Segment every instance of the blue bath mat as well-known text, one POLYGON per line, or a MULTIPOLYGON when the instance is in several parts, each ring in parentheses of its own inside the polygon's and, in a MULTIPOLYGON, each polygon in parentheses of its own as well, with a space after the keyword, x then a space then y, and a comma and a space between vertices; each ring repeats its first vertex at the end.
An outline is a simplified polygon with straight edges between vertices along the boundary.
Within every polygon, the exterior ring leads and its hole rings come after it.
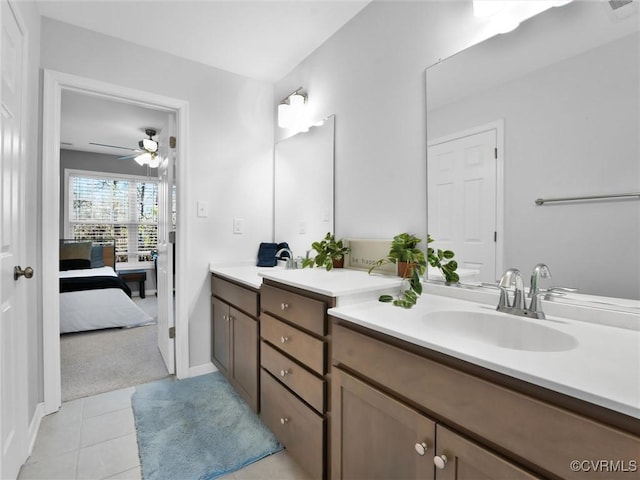
POLYGON ((143 475, 144 480, 185 479, 211 480, 241 468, 283 448, 258 417, 238 395, 220 372, 181 380, 165 380, 137 386, 132 401, 143 475))

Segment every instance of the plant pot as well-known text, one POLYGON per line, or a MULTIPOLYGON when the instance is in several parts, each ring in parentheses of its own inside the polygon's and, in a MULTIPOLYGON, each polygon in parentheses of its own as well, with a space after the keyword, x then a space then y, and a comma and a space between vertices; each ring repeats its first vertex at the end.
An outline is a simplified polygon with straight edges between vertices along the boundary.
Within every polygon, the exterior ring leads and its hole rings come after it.
POLYGON ((332 260, 333 266, 333 268, 343 268, 344 266, 344 257, 343 257, 339 259, 334 259, 332 260))
POLYGON ((415 267, 415 263, 403 262, 399 261, 398 263, 397 261, 397 274, 402 278, 411 278, 413 274, 413 271, 415 267))

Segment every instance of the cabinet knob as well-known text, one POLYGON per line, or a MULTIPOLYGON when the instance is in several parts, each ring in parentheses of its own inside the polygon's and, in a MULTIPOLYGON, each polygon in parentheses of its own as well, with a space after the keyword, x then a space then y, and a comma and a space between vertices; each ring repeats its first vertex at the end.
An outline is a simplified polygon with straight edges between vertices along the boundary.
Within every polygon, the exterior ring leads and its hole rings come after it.
POLYGON ((230 315, 229 315, 227 319, 227 321, 233 321, 234 319, 234 317, 230 315))
POLYGON ((433 460, 436 467, 436 468, 441 469, 441 470, 445 468, 448 461, 447 456, 443 454, 439 456, 435 456, 433 460))
POLYGON ((280 422, 283 426, 284 425, 290 420, 288 418, 284 417, 283 416, 280 420, 280 422))
POLYGON ((224 315, 222 316, 223 320, 227 321, 229 320, 227 316, 228 315, 224 315))
POLYGON ((280 340, 282 344, 286 344, 284 343, 288 342, 289 338, 285 336, 282 336, 280 340))
POLYGON ((283 310, 283 311, 289 308, 289 305, 286 303, 281 303, 281 310, 283 310))
POLYGON ((428 445, 425 441, 421 443, 416 443, 414 447, 417 454, 421 456, 424 456, 426 451, 428 450, 428 445))
POLYGON ((290 371, 287 369, 282 369, 280 372, 280 376, 283 377, 287 376, 286 375, 290 374, 290 371))

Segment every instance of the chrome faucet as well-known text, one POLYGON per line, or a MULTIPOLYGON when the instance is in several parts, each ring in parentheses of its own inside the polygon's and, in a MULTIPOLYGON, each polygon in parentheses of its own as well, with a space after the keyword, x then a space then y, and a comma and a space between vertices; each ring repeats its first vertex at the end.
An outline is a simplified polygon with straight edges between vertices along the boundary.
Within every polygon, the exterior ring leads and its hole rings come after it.
POLYGON ((288 253, 289 257, 287 258, 286 263, 285 269, 296 269, 296 263, 293 256, 293 252, 288 248, 284 247, 277 251, 275 255, 278 257, 284 252, 284 253, 288 253))
POLYGON ((539 284, 540 279, 545 279, 551 277, 550 271, 547 265, 543 263, 539 263, 534 268, 531 276, 529 293, 527 297, 531 298, 529 308, 531 318, 545 319, 546 318, 539 301, 539 296, 548 292, 540 293, 539 284))
POLYGON ((512 268, 507 270, 503 275, 498 285, 500 292, 500 297, 497 309, 499 311, 519 315, 524 315, 524 301, 524 285, 520 271, 512 268), (513 298, 513 302, 509 302, 509 288, 512 284, 515 286, 513 298))
POLYGON ((501 292, 497 310, 502 312, 539 319, 544 319, 546 318, 539 298, 544 295, 546 301, 553 297, 560 296, 570 292, 574 292, 578 289, 561 287, 551 287, 545 290, 540 290, 539 285, 541 279, 551 278, 549 267, 543 263, 539 263, 534 268, 531 277, 531 282, 528 295, 530 299, 528 308, 523 293, 524 288, 520 272, 516 269, 508 269, 502 277, 498 286, 501 292), (513 283, 515 286, 513 303, 509 302, 509 289, 513 283))

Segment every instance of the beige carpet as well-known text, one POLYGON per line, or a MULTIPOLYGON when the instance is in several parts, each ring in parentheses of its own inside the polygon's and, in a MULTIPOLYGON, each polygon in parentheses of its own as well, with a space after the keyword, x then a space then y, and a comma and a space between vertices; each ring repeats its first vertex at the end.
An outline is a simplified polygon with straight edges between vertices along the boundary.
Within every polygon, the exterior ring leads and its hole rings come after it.
MULTIPOLYGON (((157 346, 157 325, 149 325, 130 329, 112 329, 61 335, 61 356, 62 400, 65 401, 140 384, 166 377, 168 373, 157 346)), ((138 305, 154 317, 152 299, 147 299, 147 305, 141 304, 138 305)))

